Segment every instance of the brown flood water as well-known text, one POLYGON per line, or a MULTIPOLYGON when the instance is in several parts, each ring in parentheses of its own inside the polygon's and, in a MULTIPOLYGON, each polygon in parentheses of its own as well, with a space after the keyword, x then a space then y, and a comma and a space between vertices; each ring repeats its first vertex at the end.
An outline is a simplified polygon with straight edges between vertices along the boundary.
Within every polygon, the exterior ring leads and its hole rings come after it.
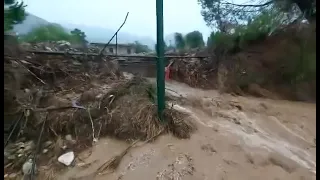
POLYGON ((76 167, 68 169, 65 173, 60 174, 57 179, 62 180, 84 176, 83 180, 139 180, 143 179, 150 180, 250 180, 303 180, 316 179, 316 148, 314 140, 316 136, 316 105, 296 102, 270 100, 245 97, 236 97, 211 90, 207 91, 191 88, 186 85, 175 82, 170 82, 166 84, 167 92, 173 96, 183 96, 186 100, 182 103, 175 103, 174 108, 188 113, 199 129, 188 140, 181 140, 169 135, 164 135, 158 138, 155 142, 132 148, 128 154, 124 157, 116 171, 110 174, 100 175, 95 177, 87 176, 93 172, 105 162, 126 148, 128 144, 110 138, 100 139, 92 149, 77 156, 83 159, 89 151, 93 151, 91 155, 84 159, 85 163, 96 162, 87 168, 76 167))

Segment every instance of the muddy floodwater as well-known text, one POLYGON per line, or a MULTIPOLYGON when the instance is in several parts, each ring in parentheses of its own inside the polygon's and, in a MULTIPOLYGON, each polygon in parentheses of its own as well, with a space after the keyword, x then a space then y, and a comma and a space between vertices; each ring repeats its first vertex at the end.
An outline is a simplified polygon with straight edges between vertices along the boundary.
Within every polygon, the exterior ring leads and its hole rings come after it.
POLYGON ((184 100, 171 102, 174 108, 188 113, 199 129, 193 134, 190 139, 182 140, 177 139, 170 135, 164 135, 158 138, 155 142, 135 147, 124 157, 115 172, 94 177, 88 176, 109 159, 118 154, 126 148, 128 144, 109 138, 101 139, 90 149, 77 156, 87 163, 94 162, 91 166, 84 168, 78 164, 74 167, 59 175, 58 180, 80 179, 113 180, 139 180, 143 179, 154 180, 273 180, 309 180, 316 179, 316 146, 315 142, 316 132, 316 104, 311 104, 296 102, 263 99, 247 97, 237 97, 226 94, 221 94, 213 90, 206 91, 189 87, 184 84, 171 81, 166 84, 167 94, 184 100))

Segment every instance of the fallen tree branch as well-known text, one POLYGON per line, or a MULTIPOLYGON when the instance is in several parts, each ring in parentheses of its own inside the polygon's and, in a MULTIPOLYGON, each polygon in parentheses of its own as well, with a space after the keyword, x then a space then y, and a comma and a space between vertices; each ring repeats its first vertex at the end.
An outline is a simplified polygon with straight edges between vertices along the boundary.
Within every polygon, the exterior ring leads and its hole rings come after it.
MULTIPOLYGON (((128 153, 130 149, 136 145, 139 141, 137 140, 132 143, 118 155, 115 156, 104 163, 99 167, 96 171, 84 176, 78 177, 73 177, 69 179, 74 180, 80 180, 93 179, 98 175, 102 175, 111 172, 104 172, 107 170, 111 170, 112 173, 120 164, 122 158, 128 153)), ((151 141, 155 139, 159 136, 165 131, 163 130, 157 134, 150 138, 145 141, 140 145, 137 147, 140 147, 151 141)))
MULTIPOLYGON (((73 53, 70 52, 66 54, 65 52, 61 51, 46 51, 30 50, 26 50, 27 52, 37 54, 57 55, 77 55, 82 56, 80 55, 95 56, 99 56, 99 54, 93 53, 71 52, 73 53)), ((144 55, 105 55, 103 56, 110 57, 118 57, 135 58, 139 58, 143 59, 139 61, 155 61, 153 60, 142 60, 145 59, 154 59, 158 58, 156 56, 144 55)), ((209 58, 209 56, 176 56, 168 55, 170 56, 165 56, 165 58, 170 59, 175 58, 179 58, 183 59, 188 58, 209 58)), ((126 60, 117 60, 120 62, 126 60)))
POLYGON ((18 120, 17 119, 11 131, 10 132, 10 133, 6 141, 5 140, 4 149, 6 147, 14 131, 21 120, 24 116, 23 117, 23 113, 21 113, 21 115, 18 120))
POLYGON ((36 164, 37 154, 38 154, 40 150, 40 146, 41 138, 42 137, 45 125, 46 122, 48 118, 48 113, 47 113, 42 125, 41 129, 37 143, 36 148, 36 150, 33 155, 32 161, 32 165, 30 177, 30 180, 33 180, 36 172, 35 173, 36 169, 36 164))
POLYGON ((254 5, 252 4, 237 4, 226 2, 227 3, 222 3, 220 4, 229 5, 241 7, 261 7, 269 5, 275 2, 272 0, 267 2, 266 3, 254 5))
POLYGON ((92 131, 93 142, 97 142, 98 141, 95 137, 95 132, 93 120, 90 112, 90 108, 87 109, 87 110, 90 121, 91 121, 92 131))
POLYGON ((22 64, 21 60, 19 60, 15 61, 27 70, 27 71, 37 79, 43 84, 46 85, 46 83, 40 78, 36 75, 28 68, 22 64))
POLYGON ((70 106, 66 106, 64 107, 55 107, 41 108, 35 109, 32 111, 36 112, 40 112, 55 111, 69 109, 74 109, 72 108, 77 109, 84 109, 80 107, 70 106))
POLYGON ((98 57, 99 56, 102 56, 102 54, 105 49, 110 43, 120 30, 126 22, 127 18, 129 14, 129 12, 127 12, 126 16, 122 24, 121 25, 111 38, 108 43, 105 44, 105 45, 99 53, 98 57))
MULTIPOLYGON (((80 106, 65 106, 63 107, 52 107, 44 108, 30 109, 32 108, 28 109, 31 110, 34 112, 45 112, 56 111, 68 109, 86 109, 80 106)), ((11 113, 7 113, 3 115, 13 115, 17 114, 21 112, 21 109, 17 110, 18 111, 11 113)), ((29 110, 27 109, 29 108, 25 108, 24 110, 29 110)))

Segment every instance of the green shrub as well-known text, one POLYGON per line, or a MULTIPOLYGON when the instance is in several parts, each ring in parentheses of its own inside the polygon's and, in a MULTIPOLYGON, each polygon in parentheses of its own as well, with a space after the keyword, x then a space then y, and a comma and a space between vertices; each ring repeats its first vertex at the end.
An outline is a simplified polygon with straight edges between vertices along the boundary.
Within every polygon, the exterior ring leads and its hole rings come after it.
POLYGON ((250 22, 245 25, 239 25, 234 28, 234 33, 224 33, 220 32, 212 33, 208 40, 207 44, 214 48, 221 47, 228 49, 226 50, 231 50, 235 48, 243 49, 249 45, 262 40, 267 37, 270 32, 275 29, 281 24, 281 20, 283 19, 283 15, 276 14, 279 11, 272 9, 270 10, 261 12, 259 15, 250 22))
POLYGON ((54 41, 58 41, 63 40, 71 42, 81 42, 83 41, 82 37, 77 36, 76 34, 72 34, 68 32, 62 27, 59 25, 54 24, 50 24, 48 25, 39 27, 32 30, 32 31, 25 35, 21 36, 20 40, 26 42, 34 42, 32 43, 39 42, 54 41))
POLYGON ((285 52, 281 60, 284 62, 285 68, 283 68, 281 73, 282 75, 282 79, 293 84, 306 81, 315 80, 316 78, 316 39, 310 32, 309 37, 310 38, 304 37, 300 37, 298 42, 300 46, 296 46, 295 48, 289 48, 284 51, 285 52))
POLYGON ((26 16, 25 9, 26 6, 25 6, 23 2, 18 2, 14 0, 4 0, 4 6, 5 4, 4 13, 4 31, 12 30, 13 29, 13 25, 18 24, 24 21, 26 16))

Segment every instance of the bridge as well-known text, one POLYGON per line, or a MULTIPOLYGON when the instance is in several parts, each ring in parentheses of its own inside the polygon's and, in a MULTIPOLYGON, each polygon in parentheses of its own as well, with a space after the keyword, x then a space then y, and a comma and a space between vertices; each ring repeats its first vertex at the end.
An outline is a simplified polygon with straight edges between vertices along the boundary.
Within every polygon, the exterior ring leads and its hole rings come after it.
MULTIPOLYGON (((105 57, 109 57, 118 61, 120 71, 127 72, 134 74, 138 74, 143 76, 146 77, 156 77, 156 61, 157 57, 156 56, 144 55, 102 55, 105 57)), ((44 51, 27 50, 27 52, 37 54, 55 55, 60 56, 83 56, 90 57, 93 59, 99 56, 99 54, 92 53, 74 52, 44 51)), ((170 56, 165 56, 165 65, 168 65, 171 59, 184 59, 197 58, 201 60, 203 60, 208 57, 206 56, 176 56, 168 55, 170 56)))

